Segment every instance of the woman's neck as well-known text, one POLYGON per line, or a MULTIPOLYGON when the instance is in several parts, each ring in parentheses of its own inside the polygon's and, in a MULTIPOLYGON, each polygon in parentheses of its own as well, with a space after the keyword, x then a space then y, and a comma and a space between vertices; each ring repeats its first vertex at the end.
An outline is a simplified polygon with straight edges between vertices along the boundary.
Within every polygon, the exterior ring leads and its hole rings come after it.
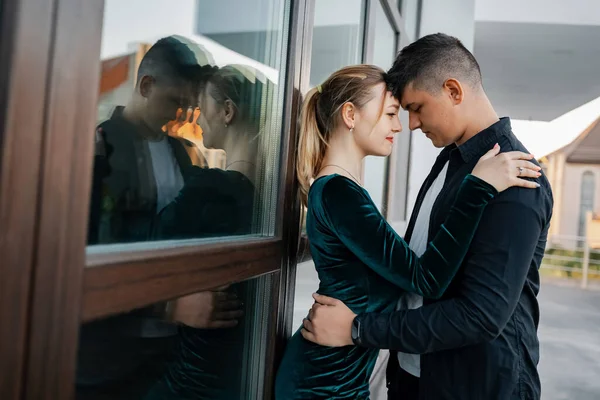
POLYGON ((226 154, 226 169, 239 172, 246 176, 250 181, 254 182, 256 170, 256 166, 258 161, 258 141, 251 141, 251 138, 246 133, 238 132, 227 132, 228 137, 223 144, 223 149, 226 154))
POLYGON ((229 165, 233 163, 248 162, 256 165, 258 154, 258 141, 252 139, 251 135, 244 132, 240 132, 228 131, 222 148, 225 152, 227 157, 227 164, 229 165))
POLYGON ((318 172, 318 176, 328 175, 334 173, 345 176, 361 184, 362 162, 365 156, 358 148, 355 143, 349 132, 347 131, 333 135, 321 164, 321 171, 318 172))

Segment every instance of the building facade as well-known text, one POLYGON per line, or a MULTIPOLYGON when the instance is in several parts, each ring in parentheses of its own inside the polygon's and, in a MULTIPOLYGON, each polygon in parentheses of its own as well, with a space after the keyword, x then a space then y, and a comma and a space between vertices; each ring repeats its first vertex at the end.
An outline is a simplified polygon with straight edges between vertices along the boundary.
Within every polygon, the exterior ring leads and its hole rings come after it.
POLYGON ((600 222, 597 218, 600 214, 600 129, 598 118, 572 142, 544 157, 543 162, 549 180, 553 188, 555 200, 552 223, 550 229, 551 240, 556 244, 561 244, 566 247, 570 247, 574 244, 587 238, 591 246, 597 248, 600 240, 598 226, 600 222))

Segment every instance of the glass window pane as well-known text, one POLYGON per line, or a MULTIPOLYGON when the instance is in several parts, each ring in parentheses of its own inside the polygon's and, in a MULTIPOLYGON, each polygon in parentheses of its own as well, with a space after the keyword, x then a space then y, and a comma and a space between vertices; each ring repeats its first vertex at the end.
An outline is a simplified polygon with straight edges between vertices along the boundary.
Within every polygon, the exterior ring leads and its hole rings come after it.
POLYGON ((186 296, 167 303, 155 304, 134 312, 84 324, 81 328, 76 381, 76 400, 160 400, 171 399, 252 400, 263 398, 267 346, 271 324, 273 275, 267 275, 246 282, 186 296))
POLYGON ((364 0, 316 0, 315 8, 310 75, 311 88, 323 82, 333 72, 345 66, 361 63, 362 54, 364 5, 364 0))
POLYGON ((398 8, 399 10, 405 25, 405 29, 411 41, 417 40, 417 30, 419 14, 419 2, 423 0, 398 0, 398 8))
POLYGON ((409 129, 409 119, 408 112, 401 109, 399 113, 399 117, 403 128, 394 143, 393 156, 389 161, 390 166, 389 169, 388 190, 390 194, 390 203, 387 208, 388 213, 387 218, 398 232, 404 232, 405 224, 408 216, 407 211, 408 190, 411 137, 411 133, 409 129))
POLYGON ((178 239, 196 239, 250 235, 273 235, 275 223, 283 96, 283 81, 285 73, 289 1, 263 0, 186 0, 177 2, 154 0, 151 7, 143 0, 120 1, 105 0, 95 156, 89 227, 89 245, 108 245, 178 239))
MULTIPOLYGON (((375 15, 374 22, 375 28, 373 42, 373 58, 372 63, 386 70, 390 68, 394 60, 396 48, 396 33, 390 23, 380 2, 377 1, 375 5, 375 15)), ((387 170, 388 158, 370 156, 365 158, 364 173, 364 186, 367 190, 380 211, 384 211, 384 207, 387 207, 385 196, 385 188, 387 180, 387 170)))
MULTIPOLYGON (((97 252, 179 246, 210 238, 274 235, 278 186, 279 157, 290 1, 262 0, 185 0, 177 2, 158 0, 152 2, 105 0, 105 4, 93 183, 90 212, 88 252, 97 252)), ((78 399, 261 399, 269 324, 272 279, 270 275, 222 289, 217 296, 207 291, 82 325, 76 378, 78 399), (237 320, 235 328, 207 322, 237 320)))
MULTIPOLYGON (((365 1, 361 0, 316 0, 315 8, 310 75, 311 88, 322 83, 332 73, 345 66, 361 63, 364 27, 365 1)), ((311 295, 318 287, 318 279, 314 265, 311 261, 297 265, 297 275, 295 295, 293 320, 294 328, 299 327, 313 301, 311 295)))
POLYGON ((374 23, 375 27, 373 46, 374 46, 372 63, 386 70, 390 68, 393 62, 396 52, 396 33, 389 20, 380 2, 376 2, 374 23))

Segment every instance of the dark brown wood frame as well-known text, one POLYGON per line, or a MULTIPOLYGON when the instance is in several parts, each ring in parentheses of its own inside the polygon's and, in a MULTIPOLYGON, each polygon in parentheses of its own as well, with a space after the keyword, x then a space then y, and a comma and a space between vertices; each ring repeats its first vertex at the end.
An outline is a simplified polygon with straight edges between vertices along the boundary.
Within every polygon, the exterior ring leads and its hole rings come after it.
POLYGON ((266 386, 265 399, 275 398, 272 391, 276 372, 286 343, 292 332, 293 306, 295 290, 296 270, 300 245, 300 238, 302 223, 301 218, 301 206, 298 195, 296 175, 295 171, 298 134, 298 126, 302 97, 309 83, 312 33, 314 8, 314 0, 298 0, 292 2, 292 6, 288 52, 288 60, 286 86, 289 92, 286 98, 286 104, 284 114, 290 116, 286 121, 284 130, 289 136, 283 143, 281 154, 285 156, 282 163, 285 177, 280 190, 280 204, 284 204, 279 210, 278 221, 282 221, 278 228, 284 243, 285 255, 279 276, 277 296, 276 301, 278 305, 274 311, 275 331, 271 333, 276 338, 270 344, 268 359, 273 360, 265 372, 266 376, 265 380, 266 386))
POLYGON ((31 296, 31 281, 34 271, 37 241, 39 174, 43 142, 41 132, 44 125, 46 87, 48 83, 47 66, 49 62, 53 21, 54 0, 5 0, 0 5, 0 96, 0 315, 2 322, 0 326, 0 392, 4 400, 16 400, 22 398, 24 389, 23 378, 25 373, 29 326, 29 312, 31 296))
POLYGON ((48 64, 48 78, 43 136, 44 141, 41 159, 37 249, 32 283, 31 322, 24 397, 30 399, 67 399, 72 397, 75 371, 83 272, 84 268, 89 196, 91 180, 91 164, 93 157, 93 135, 84 132, 94 132, 99 74, 98 56, 100 49, 103 1, 57 0, 54 7, 51 54, 48 64))
MULTIPOLYGON (((298 206, 294 179, 295 127, 300 101, 300 48, 297 43, 305 31, 306 0, 292 1, 286 85, 285 124, 280 156, 282 161, 276 237, 221 241, 175 248, 136 252, 86 254, 85 245, 94 135, 85 135, 94 130, 99 73, 98 59, 103 17, 103 0, 9 0, 3 3, 1 51, 12 63, 2 63, 0 77, 10 77, 10 85, 0 85, 2 111, 2 184, 0 188, 0 216, 14 236, 3 233, 0 245, 5 262, 0 270, 3 302, 0 306, 3 316, 12 314, 10 329, 3 330, 2 364, 11 375, 3 375, 0 387, 4 399, 67 399, 73 397, 79 325, 83 322, 197 291, 274 272, 273 299, 282 307, 273 307, 270 335, 285 338, 292 318, 284 302, 289 298, 298 241, 298 206), (28 142, 18 147, 17 137, 28 142), (45 111, 32 114, 31 109, 45 111)), ((273 341, 268 351, 265 394, 270 398, 279 341, 273 341)))
POLYGON ((153 250, 125 257, 116 254, 88 257, 88 267, 84 271, 82 320, 87 321, 195 292, 249 279, 263 274, 279 270, 283 253, 282 241, 278 239, 246 241, 166 250, 153 250))

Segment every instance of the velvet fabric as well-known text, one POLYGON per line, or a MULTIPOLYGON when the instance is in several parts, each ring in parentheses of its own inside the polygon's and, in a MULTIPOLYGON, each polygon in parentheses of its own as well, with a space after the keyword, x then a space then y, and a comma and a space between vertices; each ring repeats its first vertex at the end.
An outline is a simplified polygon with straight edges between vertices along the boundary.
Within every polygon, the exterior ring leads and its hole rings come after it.
MULTIPOLYGON (((403 291, 410 291, 429 298, 439 298, 445 291, 464 258, 486 205, 498 192, 490 185, 471 175, 465 177, 454 204, 441 228, 420 258, 413 253, 407 244, 391 227, 380 213, 365 189, 346 177, 334 174, 319 178, 313 184, 309 193, 307 229, 312 255, 320 281, 318 293, 339 299, 356 313, 392 311, 403 291)), ((276 400, 311 399, 369 399, 369 379, 376 361, 378 350, 352 346, 333 348, 316 345, 304 339, 298 330, 289 341, 276 380, 276 400)))

